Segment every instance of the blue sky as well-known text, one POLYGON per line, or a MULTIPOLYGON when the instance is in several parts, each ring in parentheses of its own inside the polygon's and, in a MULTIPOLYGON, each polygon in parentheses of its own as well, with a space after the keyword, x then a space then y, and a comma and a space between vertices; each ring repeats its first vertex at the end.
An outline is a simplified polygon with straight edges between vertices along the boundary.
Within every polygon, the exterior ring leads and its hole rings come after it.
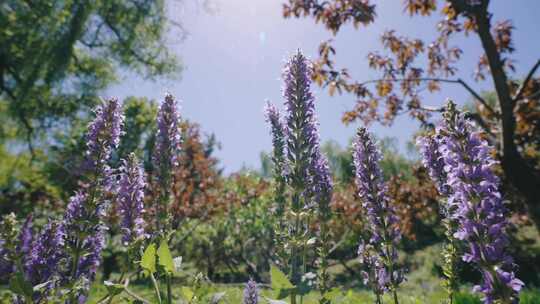
MULTIPOLYGON (((436 35, 435 26, 438 16, 426 18, 411 18, 403 12, 401 1, 372 1, 377 4, 377 21, 369 27, 356 30, 350 26, 341 30, 336 37, 309 18, 297 19, 283 19, 281 11, 282 0, 208 0, 213 8, 210 12, 194 1, 186 0, 180 2, 171 0, 169 14, 175 19, 181 21, 188 32, 187 38, 180 42, 175 31, 169 34, 169 46, 183 61, 185 68, 181 75, 175 79, 161 79, 157 81, 149 81, 126 72, 120 81, 105 92, 105 96, 116 96, 122 99, 128 96, 141 96, 161 100, 167 90, 182 100, 182 116, 188 119, 200 123, 204 132, 215 134, 222 147, 216 154, 226 172, 232 172, 243 167, 259 168, 259 152, 271 150, 271 139, 262 111, 265 100, 269 99, 282 106, 280 73, 285 59, 299 47, 308 57, 315 58, 319 42, 334 37, 337 51, 336 63, 338 67, 347 67, 357 80, 374 79, 377 75, 368 69, 366 57, 368 52, 380 48, 380 36, 384 30, 395 29, 398 34, 430 40, 436 35)), ((511 19, 516 29, 514 33, 514 44, 517 50, 512 57, 516 62, 516 77, 524 75, 536 60, 540 58, 539 20, 540 1, 532 0, 506 1, 492 1, 490 9, 494 14, 495 20, 511 19)), ((326 91, 314 86, 322 141, 334 140, 345 147, 358 124, 346 126, 341 123, 341 114, 352 107, 354 103, 353 97, 348 95, 329 97, 326 91)), ((478 91, 491 89, 491 81, 475 83, 472 76, 476 62, 481 53, 480 44, 476 35, 469 38, 458 38, 451 41, 463 49, 464 53, 457 76, 466 80, 478 91)), ((392 127, 370 126, 371 130, 379 136, 395 136, 402 148, 418 126, 405 116, 396 120, 392 127)), ((426 96, 425 102, 429 105, 441 104, 448 96, 461 103, 471 98, 460 86, 446 85, 440 93, 426 96)))

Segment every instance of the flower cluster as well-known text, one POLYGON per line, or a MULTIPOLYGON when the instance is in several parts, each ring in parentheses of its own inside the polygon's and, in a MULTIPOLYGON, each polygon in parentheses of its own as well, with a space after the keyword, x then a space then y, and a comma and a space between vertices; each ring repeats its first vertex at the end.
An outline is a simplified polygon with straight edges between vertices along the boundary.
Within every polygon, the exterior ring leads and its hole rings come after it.
POLYGON ((365 244, 364 242, 360 242, 357 253, 359 258, 359 261, 363 268, 362 273, 363 284, 368 287, 373 291, 376 296, 376 303, 379 304, 381 300, 381 298, 385 291, 387 282, 388 282, 387 275, 382 261, 379 255, 377 255, 373 246, 369 244, 365 244))
MULTIPOLYGON (((26 270, 25 271, 26 279, 34 285, 41 284, 47 282, 46 291, 50 290, 54 286, 56 285, 58 280, 52 280, 57 276, 61 275, 58 269, 60 263, 66 256, 64 249, 65 241, 65 229, 63 225, 53 221, 46 225, 33 243, 30 252, 30 254, 25 266, 26 270)), ((35 296, 39 298, 47 292, 35 295, 35 296)))
POLYGON ((523 285, 521 281, 515 277, 513 260, 508 254, 507 248, 509 243, 506 233, 507 221, 505 215, 506 211, 500 194, 498 190, 499 180, 493 171, 496 162, 491 155, 492 150, 462 113, 458 112, 455 108, 455 104, 449 102, 442 122, 436 131, 439 138, 439 145, 438 150, 444 163, 445 184, 448 188, 448 204, 454 207, 448 216, 460 224, 454 236, 465 243, 467 247, 462 257, 463 261, 475 264, 482 273, 482 283, 473 289, 484 294, 484 303, 515 303, 519 301, 518 294, 523 285))
POLYGON ((19 236, 19 243, 17 246, 17 253, 23 257, 26 257, 29 253, 32 247, 33 237, 32 229, 33 219, 32 215, 29 215, 25 221, 21 229, 19 236))
POLYGON ((176 100, 171 94, 167 94, 164 101, 161 105, 158 113, 157 122, 157 128, 156 141, 152 158, 153 164, 156 170, 156 176, 159 181, 163 183, 169 182, 170 174, 171 169, 178 166, 178 152, 180 148, 181 137, 180 134, 179 125, 180 117, 178 111, 178 106, 176 100))
MULTIPOLYGON (((288 177, 289 182, 294 189, 301 191, 303 196, 308 197, 313 191, 310 173, 317 170, 309 166, 315 162, 312 158, 319 145, 319 141, 315 111, 314 97, 311 92, 310 68, 307 60, 302 53, 298 52, 290 60, 286 65, 283 73, 284 83, 283 96, 285 100, 286 114, 286 132, 287 136, 286 140, 288 161, 290 166, 288 177)), ((304 206, 298 206, 306 208, 313 207, 313 202, 311 200, 303 202, 304 206)))
POLYGON ((250 279, 246 284, 244 289, 243 296, 243 304, 255 304, 259 303, 259 293, 258 289, 257 284, 253 279, 250 279))
MULTIPOLYGON (((443 258, 443 272, 446 278, 443 285, 447 291, 449 298, 449 302, 453 302, 454 293, 458 290, 458 271, 457 267, 460 248, 460 242, 454 236, 459 226, 458 221, 451 216, 455 211, 456 207, 455 204, 451 204, 445 200, 441 205, 442 214, 443 216, 442 223, 445 229, 446 243, 443 248, 442 256, 443 258)), ((440 195, 447 198, 450 194, 451 190, 447 183, 447 176, 443 156, 440 151, 442 140, 440 135, 418 137, 417 142, 422 158, 422 163, 427 170, 440 195)))
POLYGON ((144 210, 143 199, 144 201, 144 191, 145 185, 144 172, 135 155, 131 153, 127 160, 123 160, 123 164, 121 168, 121 175, 119 180, 118 199, 118 210, 122 217, 121 220, 121 228, 123 233, 122 240, 127 245, 135 239, 144 235, 144 221, 142 217, 144 210))
POLYGON ((179 165, 178 160, 180 148, 181 138, 179 127, 180 119, 176 100, 171 94, 167 94, 163 103, 162 103, 158 112, 157 123, 157 132, 154 150, 152 156, 153 174, 156 184, 158 197, 154 206, 156 230, 159 234, 170 225, 170 219, 167 218, 168 207, 170 198, 172 183, 172 176, 171 171, 179 165))
POLYGON ((439 150, 440 143, 440 139, 435 136, 428 136, 424 137, 419 137, 417 141, 417 145, 419 146, 422 159, 422 163, 428 171, 430 177, 433 181, 438 190, 441 195, 445 196, 449 194, 450 190, 446 182, 447 177, 444 168, 445 164, 442 156, 439 150))
POLYGON ((283 73, 284 83, 283 95, 285 100, 286 114, 286 124, 285 129, 287 154, 290 168, 288 176, 290 184, 296 189, 305 188, 303 194, 308 199, 303 207, 308 208, 328 204, 331 198, 332 188, 332 182, 327 160, 323 155, 320 149, 320 142, 317 119, 315 113, 315 100, 311 90, 311 68, 308 61, 300 51, 287 63, 283 73))
POLYGON ((78 294, 73 296, 70 302, 83 300, 98 267, 101 261, 101 253, 105 244, 105 232, 107 228, 102 222, 108 203, 105 193, 114 189, 112 173, 108 165, 113 149, 118 147, 122 133, 123 121, 123 112, 117 99, 113 98, 108 100, 97 108, 95 118, 89 125, 86 137, 88 141, 86 155, 91 180, 72 196, 64 214, 64 218, 62 223, 65 234, 65 243, 68 252, 72 253, 67 260, 69 277, 65 279, 78 283, 80 288, 78 294))
POLYGON ((272 158, 274 165, 274 178, 276 181, 275 199, 277 204, 276 209, 276 216, 281 219, 282 218, 285 206, 285 191, 287 171, 288 170, 285 157, 285 144, 286 139, 285 132, 285 128, 279 111, 276 106, 267 101, 265 109, 266 120, 271 126, 273 150, 273 154, 272 158))
POLYGON ((355 169, 355 179, 359 197, 366 212, 370 226, 369 230, 370 236, 369 243, 373 249, 368 252, 362 252, 369 246, 362 246, 359 248, 361 257, 376 254, 378 258, 364 258, 363 261, 369 261, 370 267, 376 267, 372 272, 376 275, 378 281, 371 284, 378 284, 380 290, 392 290, 395 297, 395 291, 397 287, 403 279, 402 271, 397 262, 398 257, 397 246, 401 238, 401 234, 396 225, 398 220, 392 207, 389 203, 389 199, 386 193, 386 188, 379 163, 381 156, 369 134, 365 128, 360 128, 357 133, 353 146, 353 157, 355 169))
POLYGON ((96 172, 108 169, 107 164, 110 158, 112 150, 118 147, 122 133, 122 129, 124 118, 118 99, 112 98, 97 107, 95 111, 95 119, 89 124, 86 139, 87 140, 86 163, 85 170, 99 174, 103 174, 106 172, 96 172))

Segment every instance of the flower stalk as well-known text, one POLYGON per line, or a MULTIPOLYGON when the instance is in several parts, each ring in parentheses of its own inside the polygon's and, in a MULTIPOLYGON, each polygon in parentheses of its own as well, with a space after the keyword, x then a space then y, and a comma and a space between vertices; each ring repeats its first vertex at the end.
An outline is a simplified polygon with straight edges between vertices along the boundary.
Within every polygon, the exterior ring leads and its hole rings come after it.
POLYGON ((365 271, 364 278, 369 280, 371 285, 377 287, 373 290, 378 298, 382 292, 391 292, 395 304, 398 304, 397 289, 399 285, 403 280, 403 271, 398 263, 397 247, 401 238, 401 234, 396 224, 398 219, 387 195, 382 173, 379 163, 382 158, 366 128, 359 128, 353 146, 353 155, 358 195, 367 214, 369 225, 369 246, 359 246, 359 252, 361 259, 364 263, 365 271))

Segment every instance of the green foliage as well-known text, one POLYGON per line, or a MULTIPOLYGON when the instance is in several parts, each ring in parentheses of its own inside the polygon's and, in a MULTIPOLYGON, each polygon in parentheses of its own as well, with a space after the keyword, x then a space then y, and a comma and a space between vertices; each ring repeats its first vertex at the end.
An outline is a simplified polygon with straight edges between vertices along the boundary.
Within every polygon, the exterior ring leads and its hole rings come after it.
POLYGON ((269 263, 272 259, 274 219, 271 212, 272 202, 270 198, 270 190, 264 180, 253 174, 244 173, 234 175, 223 180, 224 184, 213 215, 209 218, 192 219, 184 221, 178 233, 180 240, 174 238, 171 242, 187 262, 193 263, 198 270, 203 271, 213 281, 219 280, 223 282, 238 281, 245 281, 251 276, 257 281, 261 282, 261 274, 269 270, 269 263))
POLYGON ((158 264, 162 267, 166 274, 166 275, 170 275, 174 274, 175 270, 175 265, 168 245, 166 241, 162 240, 158 249, 157 250, 158 264))
POLYGON ((279 299, 283 299, 289 295, 289 294, 295 287, 288 279, 286 275, 274 265, 271 265, 270 272, 271 281, 271 285, 272 289, 276 292, 276 297, 279 299))
POLYGON ((45 156, 40 153, 35 156, 33 162, 31 156, 25 153, 19 154, 13 153, 12 149, 4 144, 0 144, 0 214, 6 214, 10 212, 17 212, 18 215, 27 215, 32 209, 36 215, 50 210, 50 204, 55 202, 61 195, 62 189, 55 186, 43 173, 45 156))
POLYGON ((156 272, 156 246, 154 243, 150 243, 145 250, 142 257, 140 264, 141 268, 143 268, 148 274, 152 274, 156 272))
MULTIPOLYGON (((30 2, 9 0, 0 7, 0 45, 2 45, 2 59, 0 63, 0 115, 9 117, 8 125, 15 128, 14 136, 28 141, 46 129, 57 126, 58 119, 75 118, 97 102, 97 93, 116 79, 116 69, 120 67, 137 72, 149 77, 172 74, 178 70, 179 64, 164 43, 164 35, 171 24, 167 18, 164 0, 153 1, 149 0, 134 2, 117 0, 109 1, 34 1, 30 2)), ((6 129, 1 134, 7 134, 6 129)))

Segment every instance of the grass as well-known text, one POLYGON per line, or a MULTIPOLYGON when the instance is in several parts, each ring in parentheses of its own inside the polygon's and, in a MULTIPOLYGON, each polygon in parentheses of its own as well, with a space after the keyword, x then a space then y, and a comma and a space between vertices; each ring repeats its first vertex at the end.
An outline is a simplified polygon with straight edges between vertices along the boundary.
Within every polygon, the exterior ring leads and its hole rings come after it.
MULTIPOLYGON (((438 261, 440 250, 440 245, 434 245, 407 257, 408 264, 410 270, 407 276, 407 280, 401 286, 399 292, 400 304, 419 304, 444 303, 447 295, 441 285, 441 281, 434 266, 438 261)), ((210 303, 213 295, 224 292, 222 303, 229 303, 233 304, 242 303, 243 284, 214 284, 204 283, 195 292, 200 296, 199 303, 210 303)), ((374 303, 373 295, 370 291, 360 288, 358 279, 353 278, 353 282, 346 282, 350 285, 340 291, 340 295, 334 303, 347 304, 374 303)), ((480 298, 470 292, 471 286, 463 286, 460 292, 456 297, 454 304, 481 304, 480 298)), ((153 291, 148 283, 131 284, 131 289, 151 302, 156 303, 153 291)), ((524 290, 521 294, 521 304, 540 304, 540 289, 530 289, 524 290)), ((94 284, 90 296, 89 303, 95 303, 108 292, 102 284, 94 284)), ((182 303, 184 291, 181 286, 187 279, 183 278, 178 280, 173 289, 173 303, 182 303)), ((336 265, 330 269, 330 273, 335 277, 343 276, 345 271, 342 265, 336 265)), ((307 304, 318 303, 318 293, 312 292, 305 297, 303 303, 307 304)), ((276 296, 273 291, 263 286, 261 293, 263 299, 270 298, 275 300, 276 296)), ((112 303, 127 303, 130 298, 122 294, 115 298, 112 303)), ((347 265, 353 268, 356 261, 352 260, 347 265)), ((194 275, 193 268, 186 271, 192 277, 194 275)), ((384 303, 392 303, 390 298, 385 297, 384 303)), ((261 303, 269 303, 262 299, 261 303)))
MULTIPOLYGON (((225 292, 222 303, 242 303, 243 286, 230 284, 213 284, 203 287, 205 295, 196 303, 211 303, 212 296, 221 292, 225 292)), ((424 293, 418 296, 408 292, 406 288, 402 288, 399 294, 400 304, 407 304, 444 303, 445 299, 444 293, 424 293)), ((374 302, 372 294, 366 290, 355 290, 351 289, 347 291, 342 291, 336 302, 342 304, 351 304, 372 303, 374 302)), ((521 304, 540 304, 540 290, 536 289, 526 289, 521 294, 521 304)), ((454 304, 480 304, 482 303, 477 296, 463 290, 456 297, 454 304)), ((151 302, 155 303, 152 290, 148 286, 140 285, 131 286, 133 290, 151 302)), ((105 288, 101 285, 93 288, 89 303, 95 303, 106 294, 105 288)), ((304 298, 304 304, 313 304, 318 303, 318 293, 312 292, 304 298)), ((173 303, 179 303, 183 300, 181 288, 176 287, 173 291, 173 303)), ((268 289, 262 289, 261 294, 263 299, 275 299, 275 295, 273 291, 268 289)), ((122 293, 114 299, 111 303, 126 303, 131 299, 122 293)), ((384 297, 384 303, 392 303, 390 297, 384 297)), ((270 303, 264 300, 260 303, 270 303)))

